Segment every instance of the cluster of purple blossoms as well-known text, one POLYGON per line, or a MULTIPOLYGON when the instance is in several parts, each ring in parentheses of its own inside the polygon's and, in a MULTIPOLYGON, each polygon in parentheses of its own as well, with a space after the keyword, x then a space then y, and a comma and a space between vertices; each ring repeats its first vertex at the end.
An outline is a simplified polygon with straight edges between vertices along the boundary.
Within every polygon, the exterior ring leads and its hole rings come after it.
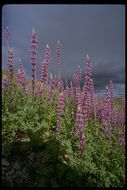
POLYGON ((40 69, 41 75, 40 80, 42 83, 46 83, 46 61, 45 58, 40 67, 40 69))
MULTIPOLYGON (((92 112, 93 113, 94 101, 94 84, 92 79, 91 78, 91 61, 88 55, 87 54, 86 69, 86 75, 84 83, 84 85, 82 93, 76 88, 75 93, 76 91, 76 102, 77 106, 76 119, 77 128, 79 136, 80 142, 80 152, 82 155, 83 150, 83 146, 85 143, 84 129, 86 126, 87 121, 92 112)), ((81 78, 81 69, 79 68, 77 75, 73 75, 73 81, 75 81, 74 85, 79 86, 81 78)))
POLYGON ((24 92, 25 90, 25 72, 23 66, 23 65, 20 58, 19 59, 19 67, 17 75, 17 81, 20 83, 23 90, 24 92))
POLYGON ((57 67, 58 71, 57 75, 58 73, 58 79, 60 75, 60 61, 61 63, 60 59, 61 49, 61 44, 59 40, 57 43, 56 51, 57 57, 57 67))
POLYGON ((92 78, 91 77, 92 73, 91 75, 91 69, 92 67, 90 58, 87 53, 86 58, 86 70, 85 75, 86 73, 84 84, 82 93, 83 95, 83 102, 85 103, 83 103, 86 108, 87 106, 87 110, 86 111, 89 118, 91 115, 95 115, 94 111, 93 107, 94 109, 94 83, 92 78))
POLYGON ((81 78, 82 72, 81 73, 81 68, 82 67, 78 66, 78 71, 77 72, 73 74, 73 85, 76 87, 80 87, 81 78))
POLYGON ((95 107, 94 102, 95 104, 94 95, 94 84, 93 79, 90 79, 90 99, 89 97, 90 101, 89 103, 90 107, 90 110, 91 116, 95 116, 95 112, 94 107, 95 107))
POLYGON ((36 50, 37 48, 37 44, 38 42, 36 34, 34 28, 32 33, 31 48, 31 58, 32 72, 32 92, 34 97, 35 82, 36 76, 36 68, 37 60, 36 56, 37 52, 36 50))
POLYGON ((57 124, 56 131, 59 132, 61 127, 62 118, 62 114, 64 105, 64 96, 63 92, 61 92, 58 98, 58 102, 57 113, 57 124))
POLYGON ((11 47, 8 51, 8 66, 9 78, 10 82, 13 78, 14 66, 14 53, 12 48, 11 47))
POLYGON ((87 53, 86 58, 86 73, 85 71, 86 77, 85 78, 87 89, 89 92, 89 88, 91 76, 92 74, 91 75, 92 66, 90 58, 87 53))
POLYGON ((56 83, 54 82, 56 82, 53 77, 51 73, 50 72, 50 77, 48 89, 48 99, 49 103, 52 103, 53 101, 54 91, 56 87, 56 83))
MULTIPOLYGON (((36 67, 37 61, 36 57, 37 51, 36 52, 38 40, 33 28, 31 44, 31 54, 32 76, 32 83, 29 88, 29 84, 25 90, 27 94, 28 93, 32 92, 37 95, 42 95, 45 90, 44 86, 46 86, 46 90, 48 87, 48 95, 46 95, 47 99, 51 103, 53 102, 53 98, 55 94, 55 88, 57 92, 57 86, 60 92, 58 100, 58 104, 57 125, 56 130, 59 131, 61 126, 62 118, 62 114, 64 103, 65 98, 72 100, 76 103, 77 109, 74 114, 76 122, 77 128, 78 133, 80 141, 80 152, 82 152, 84 143, 85 143, 84 130, 87 124, 88 117, 94 116, 99 122, 104 124, 104 131, 109 137, 115 126, 120 126, 124 127, 125 123, 125 117, 123 111, 119 111, 113 107, 113 84, 111 80, 109 84, 106 89, 105 99, 103 104, 96 99, 94 95, 94 82, 92 78, 91 79, 92 74, 91 70, 92 66, 90 57, 86 54, 86 70, 85 75, 86 73, 83 89, 81 93, 80 85, 82 73, 80 66, 78 66, 78 70, 73 74, 73 84, 71 81, 70 88, 66 82, 66 89, 64 90, 63 82, 61 78, 60 67, 61 59, 60 61, 61 49, 61 44, 58 40, 56 49, 57 59, 57 74, 54 78, 49 76, 49 68, 51 60, 51 52, 50 47, 46 44, 46 51, 44 61, 41 66, 41 75, 39 83, 36 80, 36 67), (43 85, 44 82, 48 85, 43 85)), ((14 54, 12 49, 10 47, 10 33, 8 27, 6 29, 6 35, 8 51, 8 66, 9 80, 3 77, 2 84, 2 88, 7 89, 9 81, 12 81, 13 77, 14 54)), ((18 72, 17 77, 18 82, 25 88, 25 75, 23 67, 20 60, 19 68, 18 72)), ((121 144, 124 142, 123 138, 124 132, 123 134, 123 130, 119 139, 119 143, 121 144)), ((125 105, 124 99, 120 101, 125 105)))
POLYGON ((102 104, 101 104, 99 99, 96 97, 94 98, 94 102, 95 116, 97 122, 98 120, 98 123, 101 123, 101 116, 102 104))
POLYGON ((60 58, 61 50, 61 44, 59 40, 57 43, 56 49, 57 61, 57 86, 59 90, 61 87, 61 79, 60 66, 61 62, 60 58))
POLYGON ((49 45, 46 45, 46 49, 45 62, 46 62, 45 65, 45 71, 46 79, 46 83, 50 82, 49 81, 49 68, 51 57, 51 51, 49 45))
POLYGON ((83 112, 81 105, 78 105, 76 115, 76 126, 77 124, 76 132, 78 133, 80 144, 79 150, 79 154, 82 154, 83 153, 83 149, 85 142, 84 130, 85 126, 85 122, 83 112))
POLYGON ((51 57, 51 51, 49 45, 46 45, 46 49, 45 58, 41 65, 40 69, 41 73, 40 81, 43 83, 44 83, 48 84, 49 80, 49 68, 51 57))
POLYGON ((76 103, 77 107, 80 106, 82 107, 82 98, 81 94, 77 92, 76 95, 76 103))
POLYGON ((84 81, 83 91, 82 92, 84 98, 84 102, 86 100, 87 96, 87 88, 86 81, 84 81))
POLYGON ((45 59, 48 66, 49 67, 51 60, 51 51, 49 45, 47 43, 46 48, 46 50, 45 59))
POLYGON ((114 118, 113 115, 113 106, 112 108, 113 102, 113 87, 112 82, 111 80, 109 86, 106 86, 106 90, 104 103, 102 107, 101 116, 102 122, 103 122, 105 126, 104 130, 106 135, 107 133, 108 137, 110 137, 112 129, 113 129, 114 118))
POLYGON ((5 92, 7 89, 9 84, 8 81, 7 76, 6 78, 5 74, 2 80, 2 88, 5 92))

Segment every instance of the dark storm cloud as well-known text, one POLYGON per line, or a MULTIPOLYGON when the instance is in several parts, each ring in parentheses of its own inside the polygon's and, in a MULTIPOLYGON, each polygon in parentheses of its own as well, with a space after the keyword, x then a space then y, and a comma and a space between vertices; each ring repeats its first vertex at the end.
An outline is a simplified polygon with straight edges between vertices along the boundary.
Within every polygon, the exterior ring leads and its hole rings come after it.
POLYGON ((56 72, 56 46, 57 40, 60 40, 62 45, 61 56, 61 70, 63 77, 69 79, 76 70, 78 65, 80 65, 84 74, 85 70, 85 55, 88 53, 92 60, 93 72, 93 77, 95 81, 96 90, 104 89, 110 79, 116 84, 117 91, 121 90, 120 85, 124 85, 125 81, 125 44, 125 7, 122 5, 7 5, 3 7, 2 14, 2 39, 3 61, 3 68, 6 68, 7 63, 6 52, 6 46, 4 32, 5 25, 9 25, 11 33, 11 46, 14 48, 16 69, 18 68, 18 57, 21 57, 28 77, 31 78, 31 66, 29 62, 29 51, 32 29, 34 26, 39 40, 38 49, 38 75, 41 61, 44 59, 46 43, 50 45, 52 54, 50 70, 54 75, 56 72))
POLYGON ((95 84, 96 82, 97 86, 103 87, 101 86, 105 84, 110 81, 111 79, 113 83, 125 83, 125 70, 124 65, 117 64, 119 63, 117 62, 108 62, 105 64, 97 64, 96 68, 93 72, 93 77, 95 80, 95 84))

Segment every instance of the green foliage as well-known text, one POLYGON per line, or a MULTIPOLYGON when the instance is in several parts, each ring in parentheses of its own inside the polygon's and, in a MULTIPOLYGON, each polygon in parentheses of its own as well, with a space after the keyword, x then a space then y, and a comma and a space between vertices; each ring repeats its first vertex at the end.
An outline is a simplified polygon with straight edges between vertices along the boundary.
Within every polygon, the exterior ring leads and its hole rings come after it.
POLYGON ((47 90, 45 95, 41 97, 37 97, 33 98, 30 94, 27 95, 23 93, 17 85, 12 84, 9 88, 7 92, 2 91, 2 156, 4 160, 2 164, 2 185, 15 187, 16 186, 22 187, 26 186, 35 187, 123 187, 125 182, 125 151, 124 147, 118 144, 118 137, 120 129, 117 125, 110 139, 104 136, 102 132, 103 126, 97 123, 96 119, 89 119, 84 130, 85 139, 86 139, 82 156, 80 156, 78 151, 79 143, 79 139, 75 134, 75 130, 76 126, 73 114, 75 110, 75 105, 73 102, 65 101, 64 108, 62 115, 62 126, 58 135, 55 131, 57 119, 57 106, 58 94, 57 90, 52 103, 48 103, 47 90))

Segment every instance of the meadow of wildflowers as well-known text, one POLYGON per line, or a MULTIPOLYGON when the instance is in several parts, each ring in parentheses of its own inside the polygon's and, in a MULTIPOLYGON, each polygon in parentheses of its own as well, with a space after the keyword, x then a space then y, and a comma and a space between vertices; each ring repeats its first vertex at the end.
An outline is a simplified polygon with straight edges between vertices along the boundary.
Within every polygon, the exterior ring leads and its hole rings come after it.
POLYGON ((57 43, 56 48, 57 61, 56 59, 57 71, 54 77, 49 71, 51 60, 51 53, 50 46, 46 45, 44 61, 42 60, 40 68, 40 76, 38 77, 36 73, 38 61, 37 60, 37 51, 38 39, 35 30, 33 29, 30 47, 30 62, 31 66, 32 80, 27 81, 25 75, 24 64, 19 57, 19 69, 15 72, 14 65, 14 54, 13 50, 10 46, 10 32, 7 26, 6 31, 8 66, 7 72, 2 75, 2 186, 21 187, 123 187, 125 183, 125 99, 122 98, 117 101, 113 95, 113 84, 110 78, 106 88, 104 98, 97 98, 94 89, 94 82, 92 78, 92 63, 90 57, 86 55, 83 70, 79 65, 74 73, 70 82, 62 80, 60 67, 61 63, 61 50, 62 46, 59 40, 57 43), (85 75, 83 88, 81 90, 82 71, 85 70, 85 75))

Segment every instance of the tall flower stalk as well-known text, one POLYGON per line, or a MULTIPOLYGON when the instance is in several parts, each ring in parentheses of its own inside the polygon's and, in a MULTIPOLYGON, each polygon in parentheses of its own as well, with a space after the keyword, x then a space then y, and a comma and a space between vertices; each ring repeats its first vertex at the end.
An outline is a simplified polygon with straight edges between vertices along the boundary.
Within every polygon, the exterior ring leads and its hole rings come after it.
POLYGON ((9 78, 10 83, 13 79, 14 65, 14 53, 12 48, 11 47, 8 51, 9 55, 8 53, 8 66, 9 78))
POLYGON ((59 132, 61 127, 62 121, 62 115, 64 104, 64 96, 63 92, 61 92, 58 98, 58 102, 57 113, 57 124, 56 131, 59 132))
POLYGON ((4 75, 2 81, 2 88, 5 92, 7 90, 8 86, 8 80, 6 75, 4 75))
POLYGON ((51 59, 51 51, 49 46, 47 43, 46 48, 45 58, 41 65, 40 69, 41 73, 40 81, 43 83, 48 84, 49 82, 49 67, 51 59))
POLYGON ((61 85, 61 79, 60 66, 61 62, 60 58, 61 50, 61 44, 59 40, 57 43, 56 51, 57 57, 57 85, 59 89, 61 85))
POLYGON ((32 33, 31 48, 31 58, 32 72, 32 93, 34 98, 35 85, 36 73, 36 68, 37 60, 36 56, 37 52, 36 50, 37 48, 37 44, 38 42, 36 34, 34 28, 32 33))
POLYGON ((46 83, 46 61, 45 58, 40 67, 41 76, 40 79, 41 83, 46 83))
POLYGON ((21 58, 19 58, 19 67, 17 75, 17 80, 20 84, 23 91, 25 91, 25 73, 22 62, 21 63, 21 58))
POLYGON ((49 46, 47 43, 46 48, 45 63, 46 61, 45 67, 46 81, 47 84, 49 81, 49 67, 51 59, 51 51, 49 46))
POLYGON ((80 104, 77 106, 76 119, 76 132, 78 133, 80 145, 79 150, 79 154, 82 155, 85 142, 84 127, 85 129, 85 122, 83 114, 82 106, 80 104))
POLYGON ((112 108, 113 101, 112 103, 113 99, 113 85, 111 80, 109 86, 106 86, 105 98, 101 113, 102 123, 103 121, 105 128, 104 127, 105 136, 106 134, 109 138, 110 137, 112 129, 113 129, 114 118, 113 113, 113 106, 112 108))
POLYGON ((83 89, 83 93, 82 91, 84 98, 83 96, 84 102, 85 103, 83 104, 88 105, 87 108, 88 110, 87 111, 89 118, 91 115, 95 115, 94 106, 94 83, 92 77, 91 79, 92 75, 92 66, 90 57, 89 57, 87 53, 86 58, 86 68, 85 77, 83 89))

